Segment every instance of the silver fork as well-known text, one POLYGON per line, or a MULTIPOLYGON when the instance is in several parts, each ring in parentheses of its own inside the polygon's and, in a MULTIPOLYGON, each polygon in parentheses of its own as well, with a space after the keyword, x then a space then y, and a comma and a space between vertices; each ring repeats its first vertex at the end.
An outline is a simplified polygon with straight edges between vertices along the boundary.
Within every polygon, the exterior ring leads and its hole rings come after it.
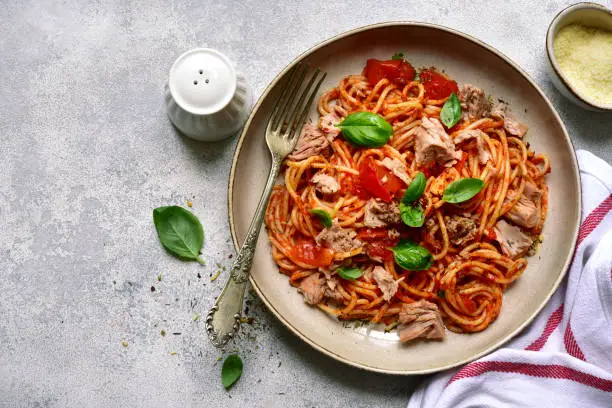
POLYGON ((230 276, 222 292, 207 316, 205 325, 210 341, 217 347, 223 346, 235 335, 240 323, 243 300, 259 234, 269 199, 283 159, 294 149, 310 107, 326 74, 317 69, 304 87, 308 66, 304 64, 299 64, 291 70, 288 79, 277 101, 267 125, 265 138, 272 157, 272 166, 263 192, 250 225, 244 242, 230 270, 230 276))

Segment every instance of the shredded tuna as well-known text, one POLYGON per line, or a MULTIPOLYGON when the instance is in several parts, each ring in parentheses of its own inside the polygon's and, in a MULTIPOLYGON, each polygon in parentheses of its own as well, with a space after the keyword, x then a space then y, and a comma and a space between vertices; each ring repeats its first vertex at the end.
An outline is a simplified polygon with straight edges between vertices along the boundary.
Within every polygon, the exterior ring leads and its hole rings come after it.
POLYGON ((445 329, 438 307, 433 303, 424 300, 420 300, 416 302, 408 304, 402 304, 399 315, 399 320, 402 325, 398 328, 401 342, 407 342, 417 338, 434 339, 445 339, 445 329))
POLYGON ((500 102, 495 105, 491 111, 491 116, 500 118, 504 120, 504 129, 510 134, 521 138, 527 133, 528 127, 517 120, 513 113, 508 105, 502 102, 500 102))
POLYGON ((495 234, 495 240, 499 242, 502 252, 509 257, 516 259, 524 255, 532 244, 533 239, 522 231, 519 227, 514 226, 508 223, 505 220, 501 220, 496 223, 494 230, 495 234))
POLYGON ((320 192, 324 194, 332 194, 338 192, 340 188, 339 184, 335 178, 326 174, 319 172, 312 177, 310 181, 315 185, 315 189, 320 192))
POLYGON ((306 303, 313 305, 320 303, 323 299, 325 295, 326 285, 326 280, 322 277, 320 273, 313 273, 301 281, 298 288, 299 291, 303 296, 306 303))
POLYGON ((303 127, 295 148, 292 153, 287 157, 291 160, 298 161, 304 160, 312 156, 323 153, 329 150, 330 142, 326 137, 324 133, 313 124, 307 122, 303 127))
POLYGON ((491 158, 491 154, 485 147, 485 142, 484 138, 485 134, 480 130, 476 129, 470 129, 461 131, 455 136, 454 141, 456 146, 466 141, 475 140, 478 153, 478 159, 481 164, 485 164, 491 158))
POLYGON ((383 294, 383 299, 387 301, 391 300, 397 291, 398 287, 398 282, 394 280, 392 275, 381 266, 375 266, 372 272, 372 276, 374 280, 383 294))
POLYGON ((388 230, 388 237, 392 239, 396 239, 400 238, 400 234, 398 230, 394 228, 392 228, 388 230))
POLYGON ((338 288, 339 282, 337 277, 331 277, 326 279, 326 286, 324 292, 324 297, 337 301, 343 301, 343 296, 338 288))
POLYGON ((385 227, 391 224, 395 224, 401 222, 399 207, 395 202, 388 203, 372 198, 367 203, 365 207, 364 220, 364 225, 372 228, 385 227))
POLYGON ((421 126, 416 129, 415 134, 415 148, 417 165, 423 166, 433 162, 450 167, 456 162, 457 156, 454 144, 451 138, 446 132, 438 119, 423 117, 421 126))
POLYGON ((532 228, 536 226, 540 218, 541 212, 541 204, 542 192, 538 189, 536 185, 530 182, 526 182, 523 193, 516 204, 505 214, 506 218, 507 218, 516 224, 528 228, 532 228))
POLYGON ((464 120, 477 120, 487 115, 491 108, 490 104, 483 90, 470 84, 463 84, 459 91, 459 99, 461 103, 462 111, 462 116, 464 120))
POLYGON ((386 156, 381 162, 384 167, 388 169, 397 177, 401 180, 407 185, 410 185, 411 179, 407 171, 407 167, 399 160, 395 158, 392 159, 386 156))
POLYGON ((325 228, 316 236, 315 241, 320 245, 324 245, 332 249, 337 252, 349 252, 354 250, 363 246, 362 242, 356 238, 357 233, 352 229, 343 229, 338 224, 334 224, 331 228, 325 228))
POLYGON ((474 239, 477 234, 477 227, 475 222, 470 218, 457 215, 449 216, 444 217, 449 239, 454 245, 460 246, 474 239))
POLYGON ((319 122, 319 125, 321 129, 325 134, 330 142, 336 137, 338 136, 341 131, 341 129, 336 126, 339 123, 347 116, 347 111, 342 107, 338 105, 334 105, 329 114, 322 116, 319 122))

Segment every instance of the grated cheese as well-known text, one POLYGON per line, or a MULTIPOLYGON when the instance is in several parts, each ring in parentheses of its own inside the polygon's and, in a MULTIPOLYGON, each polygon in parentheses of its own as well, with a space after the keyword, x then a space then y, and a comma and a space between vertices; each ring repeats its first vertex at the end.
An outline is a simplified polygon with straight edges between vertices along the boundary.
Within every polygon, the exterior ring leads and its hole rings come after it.
POLYGON ((612 31, 587 27, 577 24, 571 24, 560 29, 556 35, 553 42, 554 55, 560 68, 573 87, 583 98, 597 104, 612 105, 612 31))

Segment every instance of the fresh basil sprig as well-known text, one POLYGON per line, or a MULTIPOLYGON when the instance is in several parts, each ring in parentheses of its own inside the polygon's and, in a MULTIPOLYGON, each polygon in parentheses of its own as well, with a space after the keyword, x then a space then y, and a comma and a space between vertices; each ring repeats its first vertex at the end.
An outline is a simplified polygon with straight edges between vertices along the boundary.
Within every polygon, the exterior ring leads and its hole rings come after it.
POLYGON ((426 188, 427 180, 425 176, 422 172, 419 172, 411 182, 402 198, 399 208, 402 221, 407 225, 411 227, 420 227, 424 224, 425 218, 425 212, 419 203, 414 204, 421 196, 426 188))
POLYGON ((330 228, 332 225, 332 220, 328 212, 322 209, 313 209, 309 210, 310 214, 317 218, 317 219, 321 224, 327 228, 330 228))
POLYGON ((427 270, 433 265, 433 258, 430 252, 425 248, 412 241, 402 239, 393 249, 394 259, 397 264, 404 269, 409 270, 427 270))
POLYGON ((154 209, 153 214, 154 223, 160 240, 163 246, 171 253, 178 257, 185 259, 195 260, 204 265, 204 261, 199 256, 200 251, 203 244, 204 236, 203 228, 197 217, 187 210, 181 207, 175 206, 167 206, 154 209))
POLYGON ((362 276, 362 271, 358 268, 353 268, 355 267, 349 268, 341 267, 336 270, 339 276, 344 279, 349 280, 355 280, 362 276))
POLYGON ((398 52, 394 54, 393 53, 392 60, 400 60, 404 59, 404 53, 402 52, 398 52))
POLYGON ((222 381, 223 386, 227 389, 233 385, 237 381, 241 375, 243 367, 243 363, 241 359, 238 355, 233 354, 228 356, 225 360, 223 364, 221 373, 222 381))
POLYGON ((403 222, 408 226, 417 228, 423 226, 425 219, 425 213, 423 209, 420 204, 415 206, 402 203, 401 202, 399 207, 400 211, 400 215, 403 222))
POLYGON ((357 112, 347 116, 343 121, 336 126, 340 128, 345 138, 353 145, 362 147, 375 148, 385 145, 393 133, 392 125, 387 122, 382 116, 369 112, 357 112))
POLYGON ((472 198, 481 191, 485 184, 483 180, 475 178, 464 178, 455 181, 448 185, 444 191, 442 199, 447 202, 455 204, 464 202, 472 198))
POLYGON ((440 118, 443 124, 448 128, 450 128, 456 124, 459 120, 462 114, 462 110, 460 102, 454 91, 444 104, 442 109, 440 113, 440 118))
POLYGON ((414 178, 411 182, 402 198, 402 203, 409 204, 419 199, 423 193, 426 187, 427 181, 425 175, 420 171, 414 178))

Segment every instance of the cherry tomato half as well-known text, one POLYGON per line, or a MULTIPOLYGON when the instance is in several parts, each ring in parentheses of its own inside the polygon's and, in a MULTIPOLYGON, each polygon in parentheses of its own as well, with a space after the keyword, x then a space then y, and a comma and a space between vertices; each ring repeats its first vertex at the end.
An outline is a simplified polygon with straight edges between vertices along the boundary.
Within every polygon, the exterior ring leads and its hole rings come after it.
POLYGON ((318 246, 314 241, 304 239, 302 240, 298 240, 289 252, 289 258, 296 261, 318 267, 327 266, 332 263, 334 255, 334 251, 328 248, 318 246))
POLYGON ((387 180, 384 179, 385 175, 384 171, 378 165, 377 167, 372 158, 368 157, 359 165, 359 182, 362 187, 375 197, 379 198, 387 202, 392 202, 392 197, 391 193, 382 183, 387 180))
POLYGON ((381 79, 386 78, 391 82, 401 86, 403 86, 414 80, 415 74, 416 72, 412 65, 403 59, 391 60, 386 60, 368 59, 363 73, 372 85, 376 85, 381 79))
POLYGON ((458 95, 458 87, 456 82, 439 73, 434 70, 425 70, 420 73, 420 81, 423 85, 425 90, 425 96, 429 99, 436 100, 443 99, 449 96, 454 92, 458 95))

